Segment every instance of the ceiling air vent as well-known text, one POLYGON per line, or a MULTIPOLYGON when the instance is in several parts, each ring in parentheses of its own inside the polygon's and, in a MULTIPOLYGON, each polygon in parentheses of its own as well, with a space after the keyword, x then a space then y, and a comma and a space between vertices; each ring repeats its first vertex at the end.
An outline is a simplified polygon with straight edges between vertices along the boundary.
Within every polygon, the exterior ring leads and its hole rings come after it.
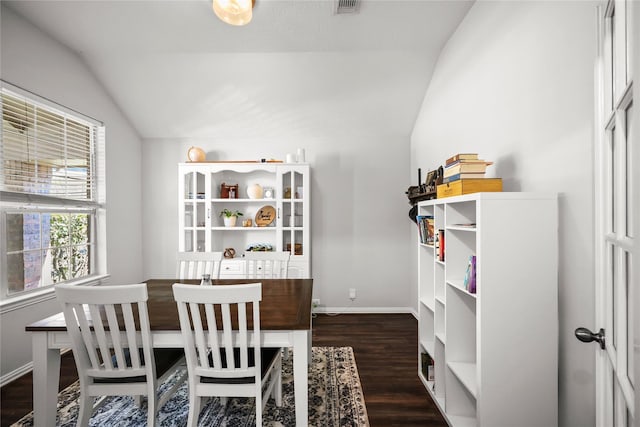
POLYGON ((358 11, 360 0, 336 0, 336 14, 356 13, 358 11))

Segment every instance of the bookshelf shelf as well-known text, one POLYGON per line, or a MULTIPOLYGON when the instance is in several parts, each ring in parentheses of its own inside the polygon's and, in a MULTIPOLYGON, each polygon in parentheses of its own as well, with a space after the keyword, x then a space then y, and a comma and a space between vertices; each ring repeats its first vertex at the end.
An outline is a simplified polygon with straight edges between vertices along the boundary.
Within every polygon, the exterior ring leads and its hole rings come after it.
POLYGON ((419 351, 428 353, 435 361, 433 383, 419 376, 451 427, 511 425, 526 427, 558 427, 557 374, 558 370, 557 267, 557 238, 539 239, 540 227, 557 234, 557 195, 545 193, 474 193, 473 194, 419 202, 417 214, 432 216, 435 230, 445 230, 445 261, 440 261, 438 249, 418 244, 419 351), (474 255, 476 293, 470 293, 465 287, 465 273, 474 255), (426 309, 423 301, 429 301, 430 307, 426 309))
POLYGON ((421 299, 423 300, 420 300, 420 303, 428 309, 432 311, 434 310, 433 303, 433 301, 429 301, 425 299, 421 299))
POLYGON ((436 394, 434 390, 435 383, 431 381, 427 381, 422 376, 423 383, 428 392, 434 401, 441 412, 444 413, 444 406, 445 402, 443 397, 436 394))
POLYGON ((447 284, 464 293, 470 296, 471 297, 476 298, 477 294, 470 293, 465 287, 464 284, 464 280, 462 279, 450 279, 446 280, 447 284))
POLYGON ((434 351, 434 341, 421 341, 420 344, 424 349, 427 353, 432 354, 434 351))
POLYGON ((449 422, 452 427, 475 427, 477 426, 477 422, 476 418, 472 417, 455 416, 452 416, 448 417, 449 422))
POLYGON ((460 381, 474 398, 477 398, 477 386, 476 381, 477 365, 474 363, 452 362, 448 362, 447 365, 451 371, 460 381))
POLYGON ((446 227, 446 230, 457 231, 471 232, 475 232, 477 227, 473 226, 468 226, 458 225, 454 224, 446 227))

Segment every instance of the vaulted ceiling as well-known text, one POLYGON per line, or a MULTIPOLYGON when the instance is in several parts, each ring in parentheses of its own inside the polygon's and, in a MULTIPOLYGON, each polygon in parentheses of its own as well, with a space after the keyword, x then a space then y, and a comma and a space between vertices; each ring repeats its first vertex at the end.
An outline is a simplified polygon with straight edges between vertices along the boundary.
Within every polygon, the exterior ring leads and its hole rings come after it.
POLYGON ((439 52, 471 6, 473 0, 362 0, 358 12, 353 14, 335 14, 335 0, 257 0, 252 23, 243 27, 232 27, 217 19, 208 0, 129 1, 2 1, 5 5, 78 54, 102 83, 143 138, 224 137, 234 130, 224 125, 240 116, 257 125, 244 131, 251 133, 278 133, 277 127, 309 115, 329 122, 346 115, 361 125, 390 116, 388 126, 406 125, 414 120, 439 52))

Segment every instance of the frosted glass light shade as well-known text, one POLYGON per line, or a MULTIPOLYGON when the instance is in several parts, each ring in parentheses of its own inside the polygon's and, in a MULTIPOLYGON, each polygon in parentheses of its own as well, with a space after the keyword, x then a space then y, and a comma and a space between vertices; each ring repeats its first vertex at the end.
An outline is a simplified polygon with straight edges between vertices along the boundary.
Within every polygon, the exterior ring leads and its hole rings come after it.
POLYGON ((213 9, 215 14, 223 21, 231 25, 240 26, 248 24, 252 18, 252 14, 253 0, 213 0, 213 9))

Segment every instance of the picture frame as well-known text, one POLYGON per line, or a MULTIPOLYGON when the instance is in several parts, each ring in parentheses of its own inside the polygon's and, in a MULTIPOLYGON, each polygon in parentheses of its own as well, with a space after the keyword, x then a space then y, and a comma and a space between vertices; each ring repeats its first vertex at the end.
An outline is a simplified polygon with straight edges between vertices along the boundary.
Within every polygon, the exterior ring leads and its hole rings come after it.
POLYGON ((429 171, 426 177, 425 184, 427 193, 431 192, 436 191, 436 183, 438 176, 438 170, 431 170, 433 171, 429 171))

